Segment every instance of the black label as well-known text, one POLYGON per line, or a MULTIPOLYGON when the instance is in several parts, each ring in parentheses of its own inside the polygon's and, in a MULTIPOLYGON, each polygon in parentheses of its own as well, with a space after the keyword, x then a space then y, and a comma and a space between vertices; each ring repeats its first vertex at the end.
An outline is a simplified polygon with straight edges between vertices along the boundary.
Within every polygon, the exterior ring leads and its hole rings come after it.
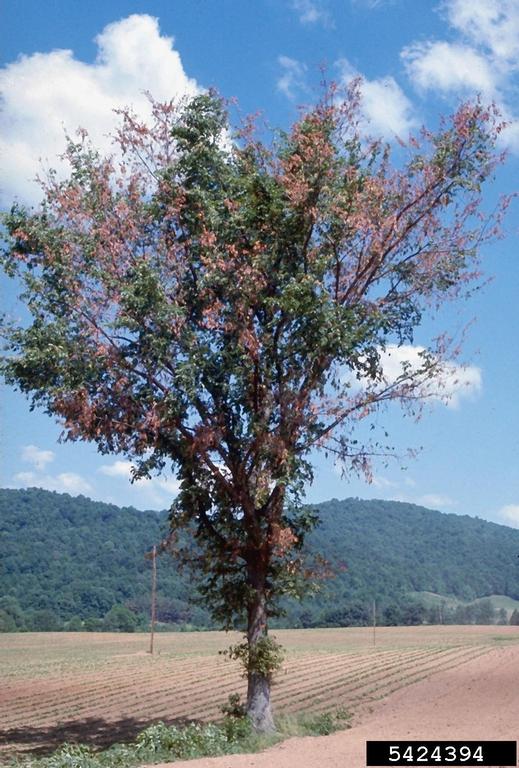
POLYGON ((517 766, 517 741, 512 741, 366 741, 366 766, 517 766))

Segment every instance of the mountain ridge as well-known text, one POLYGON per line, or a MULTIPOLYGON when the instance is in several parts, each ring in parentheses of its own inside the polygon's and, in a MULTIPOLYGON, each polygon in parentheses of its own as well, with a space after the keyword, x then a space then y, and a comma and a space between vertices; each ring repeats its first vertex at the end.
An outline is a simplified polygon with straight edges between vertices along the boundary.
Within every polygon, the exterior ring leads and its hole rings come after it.
MULTIPOLYGON (((519 530, 471 516, 439 512, 408 503, 349 498, 310 505, 319 510, 322 523, 308 538, 309 549, 323 554, 336 571, 336 577, 327 581, 318 595, 300 602, 286 601, 285 626, 339 625, 369 621, 369 606, 374 599, 386 611, 395 606, 418 620, 412 593, 429 592, 467 602, 490 595, 504 595, 519 601, 519 530)), ((102 617, 115 605, 124 605, 144 618, 149 604, 149 563, 143 555, 167 532, 167 512, 143 511, 40 489, 0 489, 0 595, 17 600, 22 612, 52 611, 62 622, 77 617, 83 621, 102 617)), ((191 579, 177 570, 170 559, 160 558, 158 604, 160 620, 178 627, 192 625, 203 627, 212 625, 207 610, 195 603, 191 579)))

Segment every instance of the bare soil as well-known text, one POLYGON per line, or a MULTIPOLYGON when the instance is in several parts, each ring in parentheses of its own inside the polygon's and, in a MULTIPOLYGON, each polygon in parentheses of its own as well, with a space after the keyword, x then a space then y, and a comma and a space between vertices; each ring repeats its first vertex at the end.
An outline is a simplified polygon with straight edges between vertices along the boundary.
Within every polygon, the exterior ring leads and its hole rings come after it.
POLYGON ((420 740, 447 739, 488 740, 501 739, 514 740, 519 738, 519 645, 493 649, 456 667, 432 673, 429 677, 399 690, 359 712, 351 729, 323 737, 292 738, 260 754, 227 756, 218 758, 207 758, 159 765, 154 768, 275 768, 365 768, 366 740, 420 740))
MULTIPOLYGON (((181 724, 191 720, 206 722, 221 717, 220 707, 230 693, 246 691, 239 666, 222 658, 217 652, 241 636, 216 632, 159 634, 156 638, 156 655, 147 654, 149 638, 142 634, 48 633, 1 634, 0 639, 0 763, 15 754, 47 755, 65 742, 84 743, 96 748, 134 739, 139 731, 160 719, 168 724, 181 724)), ((288 655, 272 692, 275 712, 289 716, 342 709, 355 714, 355 729, 337 738, 349 745, 360 728, 379 728, 369 720, 379 711, 380 702, 390 696, 392 704, 382 711, 390 713, 400 693, 405 704, 419 681, 462 680, 466 670, 486 667, 485 657, 519 652, 519 634, 515 626, 419 627, 377 627, 375 639, 371 628, 353 628, 276 631, 288 655)), ((490 676, 498 682, 496 696, 504 695, 506 680, 490 676)), ((315 750, 330 749, 336 737, 331 737, 315 750)), ((272 754, 279 756, 295 742, 291 741, 272 754)), ((509 672, 517 690, 517 672, 509 672)), ((390 721, 391 736, 396 738, 394 722, 390 721)), ((516 715, 519 724, 519 702, 514 701, 516 715)), ((430 703, 428 681, 424 700, 430 703)), ((421 711, 412 703, 411 716, 421 711)), ((426 724, 431 713, 420 713, 426 724)))

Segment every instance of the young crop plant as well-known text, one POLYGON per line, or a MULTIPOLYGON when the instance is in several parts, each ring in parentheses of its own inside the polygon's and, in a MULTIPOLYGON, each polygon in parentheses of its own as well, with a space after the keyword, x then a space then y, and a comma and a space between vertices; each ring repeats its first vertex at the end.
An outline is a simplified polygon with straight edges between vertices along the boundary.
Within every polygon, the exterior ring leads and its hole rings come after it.
POLYGON ((478 279, 477 248, 496 233, 500 212, 489 222, 480 217, 480 191, 496 165, 495 143, 499 129, 495 115, 478 103, 465 103, 434 133, 425 130, 398 150, 401 160, 393 166, 389 147, 362 134, 358 82, 343 93, 332 87, 285 132, 266 144, 249 123, 231 138, 224 101, 211 92, 177 103, 152 103, 152 120, 145 122, 123 110, 112 158, 99 155, 83 132, 68 144, 69 177, 62 181, 52 172, 43 183, 43 205, 34 211, 15 205, 5 219, 4 270, 24 283, 23 299, 32 319, 26 324, 3 322, 5 379, 63 424, 66 439, 93 441, 101 452, 127 455, 138 478, 172 467, 180 481, 180 491, 171 509, 172 549, 198 569, 202 591, 216 618, 226 627, 245 625, 248 689, 246 711, 257 731, 274 729, 269 692, 278 651, 267 639, 268 624, 283 595, 296 593, 301 576, 312 576, 301 554, 305 535, 316 520, 301 504, 304 488, 312 476, 311 452, 327 450, 347 468, 370 474, 370 456, 391 451, 385 445, 360 441, 356 428, 393 400, 414 413, 424 398, 438 395, 430 380, 441 377, 450 352, 444 336, 419 349, 418 362, 404 364, 396 377, 386 375, 384 353, 410 343, 425 313, 447 301, 464 297, 478 279))

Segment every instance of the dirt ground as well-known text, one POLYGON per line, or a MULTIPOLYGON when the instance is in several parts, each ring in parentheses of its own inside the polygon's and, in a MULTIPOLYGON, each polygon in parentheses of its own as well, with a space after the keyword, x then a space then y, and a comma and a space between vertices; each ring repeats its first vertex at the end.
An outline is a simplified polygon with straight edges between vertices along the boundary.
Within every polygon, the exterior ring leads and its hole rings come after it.
POLYGON ((421 681, 399 690, 363 713, 359 713, 351 729, 323 737, 292 738, 260 754, 248 755, 237 755, 164 764, 155 768, 224 768, 334 768, 365 768, 365 745, 367 740, 431 740, 436 739, 477 740, 519 740, 519 646, 495 649, 458 667, 436 673, 421 681))

